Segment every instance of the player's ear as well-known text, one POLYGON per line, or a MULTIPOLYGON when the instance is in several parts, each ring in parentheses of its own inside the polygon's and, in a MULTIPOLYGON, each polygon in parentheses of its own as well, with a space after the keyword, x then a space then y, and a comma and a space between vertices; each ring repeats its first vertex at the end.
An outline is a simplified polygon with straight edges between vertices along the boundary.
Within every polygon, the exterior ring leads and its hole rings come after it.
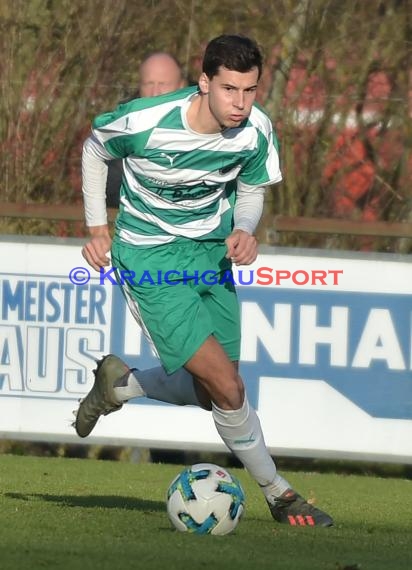
POLYGON ((203 94, 207 94, 209 91, 209 81, 210 81, 208 77, 205 73, 203 73, 200 75, 199 82, 199 86, 200 90, 203 94))

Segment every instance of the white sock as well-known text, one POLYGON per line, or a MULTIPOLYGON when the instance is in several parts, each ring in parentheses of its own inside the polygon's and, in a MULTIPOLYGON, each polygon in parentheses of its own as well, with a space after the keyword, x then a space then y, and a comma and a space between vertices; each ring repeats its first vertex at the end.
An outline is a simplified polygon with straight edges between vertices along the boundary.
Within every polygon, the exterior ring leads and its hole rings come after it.
POLYGON ((212 414, 218 432, 225 444, 242 463, 261 488, 269 503, 284 493, 291 485, 277 473, 276 466, 267 449, 265 443, 259 419, 254 409, 250 407, 246 396, 241 409, 226 411, 212 404, 212 414))
POLYGON ((202 406, 196 394, 192 375, 183 368, 168 376, 163 367, 160 366, 155 368, 142 371, 136 370, 131 370, 129 374, 124 376, 115 383, 114 389, 116 397, 121 401, 126 401, 132 398, 145 396, 152 399, 178 405, 189 405, 202 406))

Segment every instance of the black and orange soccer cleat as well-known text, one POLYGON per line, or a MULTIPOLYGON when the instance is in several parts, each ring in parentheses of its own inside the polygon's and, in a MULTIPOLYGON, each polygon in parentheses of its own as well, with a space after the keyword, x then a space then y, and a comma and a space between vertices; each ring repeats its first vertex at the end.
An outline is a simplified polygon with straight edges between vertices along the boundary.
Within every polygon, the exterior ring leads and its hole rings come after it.
POLYGON ((274 503, 267 502, 272 515, 277 522, 294 526, 317 526, 328 527, 333 526, 333 519, 326 513, 315 507, 291 489, 287 489, 280 497, 275 499, 274 503))

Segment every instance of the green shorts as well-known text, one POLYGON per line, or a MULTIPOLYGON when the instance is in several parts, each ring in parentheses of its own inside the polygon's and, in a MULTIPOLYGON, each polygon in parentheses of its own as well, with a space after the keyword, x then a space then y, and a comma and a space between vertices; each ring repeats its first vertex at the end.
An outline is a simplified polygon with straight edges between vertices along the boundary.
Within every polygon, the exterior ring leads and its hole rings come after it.
POLYGON ((132 314, 154 346, 163 365, 169 375, 181 367, 191 358, 210 335, 214 336, 222 346, 231 361, 240 360, 240 318, 238 301, 231 271, 231 261, 225 258, 227 251, 225 243, 220 241, 187 241, 151 247, 136 247, 114 240, 112 247, 112 264, 116 269, 117 279, 123 290, 132 314))

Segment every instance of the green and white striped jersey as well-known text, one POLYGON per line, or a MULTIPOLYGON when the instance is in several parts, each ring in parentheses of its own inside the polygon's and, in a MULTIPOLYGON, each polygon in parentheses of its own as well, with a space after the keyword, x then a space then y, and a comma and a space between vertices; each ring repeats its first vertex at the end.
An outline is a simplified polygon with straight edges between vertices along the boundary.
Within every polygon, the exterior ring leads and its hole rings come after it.
POLYGON ((186 117, 191 100, 198 92, 198 87, 189 87, 169 94, 151 98, 137 99, 121 105, 114 111, 100 115, 93 121, 93 136, 113 158, 123 158, 124 175, 121 190, 121 202, 116 225, 116 235, 123 241, 137 245, 153 245, 167 243, 180 238, 200 239, 225 239, 231 231, 233 211, 227 194, 235 179, 242 188, 252 192, 258 186, 268 185, 281 180, 277 142, 270 119, 258 105, 254 105, 249 118, 238 127, 211 134, 202 134, 195 132, 189 127, 186 117))

